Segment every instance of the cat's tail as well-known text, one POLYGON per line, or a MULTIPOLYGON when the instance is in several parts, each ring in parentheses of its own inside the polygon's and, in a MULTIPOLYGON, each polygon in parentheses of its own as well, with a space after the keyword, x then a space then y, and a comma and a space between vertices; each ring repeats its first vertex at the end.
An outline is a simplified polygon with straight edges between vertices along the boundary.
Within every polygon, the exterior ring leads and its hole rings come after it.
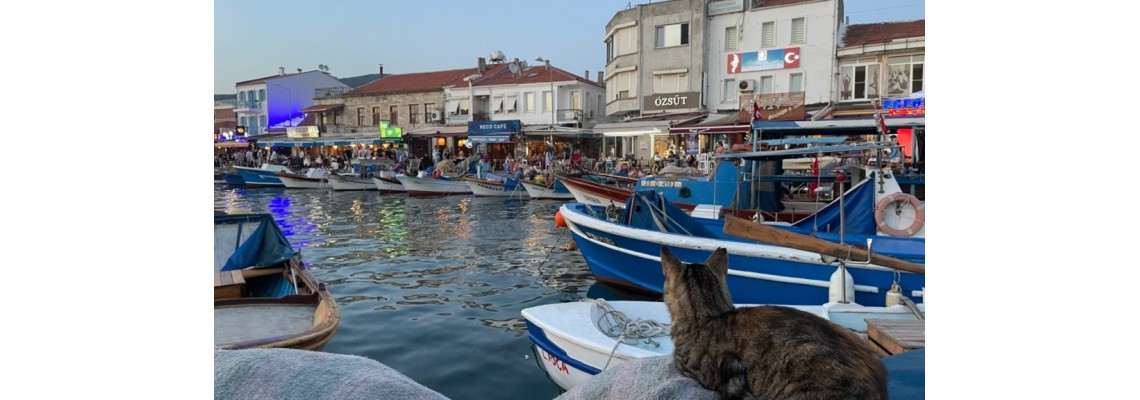
POLYGON ((741 399, 745 397, 748 392, 747 371, 744 362, 736 352, 728 352, 723 357, 720 364, 720 383, 716 390, 722 399, 741 399))

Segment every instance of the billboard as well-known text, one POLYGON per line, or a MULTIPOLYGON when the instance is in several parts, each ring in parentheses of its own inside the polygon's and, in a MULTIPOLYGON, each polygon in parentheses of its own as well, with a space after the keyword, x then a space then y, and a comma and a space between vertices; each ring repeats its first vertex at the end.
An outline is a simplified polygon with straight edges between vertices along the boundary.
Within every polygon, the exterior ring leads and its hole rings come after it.
POLYGON ((732 53, 727 55, 727 70, 729 74, 769 70, 800 68, 800 54, 799 47, 788 48, 769 50, 763 50, 755 52, 732 53))

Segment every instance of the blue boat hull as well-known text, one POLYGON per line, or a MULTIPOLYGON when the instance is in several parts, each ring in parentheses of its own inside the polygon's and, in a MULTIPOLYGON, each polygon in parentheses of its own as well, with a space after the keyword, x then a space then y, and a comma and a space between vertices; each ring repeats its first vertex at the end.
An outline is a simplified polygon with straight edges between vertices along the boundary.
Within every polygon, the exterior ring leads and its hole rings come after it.
POLYGON ((246 186, 255 187, 284 187, 283 183, 276 175, 276 171, 267 170, 251 169, 238 168, 237 170, 241 177, 244 181, 246 186))
POLYGON ((239 173, 231 173, 223 172, 219 175, 221 175, 226 184, 233 185, 244 185, 245 182, 239 173))
MULTIPOLYGON (((716 249, 692 244, 679 235, 667 235, 642 229, 636 229, 637 234, 622 235, 571 223, 573 237, 594 277, 599 281, 654 294, 662 294, 664 277, 659 259, 662 244, 652 240, 666 241, 673 253, 686 262, 703 262, 716 249)), ((781 257, 777 251, 770 258, 735 254, 730 249, 728 285, 734 303, 786 304, 805 305, 821 304, 829 301, 829 279, 838 267, 806 260, 781 257)), ((847 266, 856 286, 855 302, 867 306, 884 306, 886 294, 895 280, 894 271, 861 268, 853 265, 847 266)), ((915 291, 923 291, 925 276, 901 272, 899 282, 905 296, 917 299, 915 291)), ((584 206, 574 203, 563 206, 562 213, 569 223, 575 218, 594 218, 584 213, 584 206)), ((746 246, 775 247, 737 243, 746 246)))

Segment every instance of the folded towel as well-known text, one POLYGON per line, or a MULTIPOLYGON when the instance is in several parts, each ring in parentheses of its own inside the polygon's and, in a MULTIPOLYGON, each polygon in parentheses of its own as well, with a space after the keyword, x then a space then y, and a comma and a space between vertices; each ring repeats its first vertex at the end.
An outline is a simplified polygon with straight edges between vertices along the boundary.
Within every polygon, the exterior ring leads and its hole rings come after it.
POLYGON ((672 355, 634 359, 607 370, 591 378, 585 383, 576 387, 557 397, 556 400, 578 400, 601 399, 627 400, 650 399, 688 399, 695 400, 702 399, 715 400, 720 399, 716 392, 705 389, 696 381, 683 375, 674 367, 672 355))
POLYGON ((443 395, 423 386, 400 373, 376 361, 364 357, 291 349, 269 349, 223 350, 215 349, 215 399, 272 399, 276 400, 285 399, 447 399, 443 395))

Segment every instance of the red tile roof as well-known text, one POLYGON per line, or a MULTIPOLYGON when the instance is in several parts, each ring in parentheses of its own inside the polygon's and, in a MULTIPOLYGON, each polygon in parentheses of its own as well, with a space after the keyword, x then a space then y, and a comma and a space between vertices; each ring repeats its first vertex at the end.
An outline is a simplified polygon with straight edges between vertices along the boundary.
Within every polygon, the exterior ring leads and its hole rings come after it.
MULTIPOLYGON (((368 95, 409 92, 432 91, 441 91, 444 86, 455 85, 465 85, 464 78, 477 72, 476 68, 460 69, 414 73, 389 75, 348 92, 344 96, 368 95)), ((484 77, 506 66, 489 65, 484 77)))
POLYGON ((499 74, 489 75, 485 74, 484 78, 477 80, 474 86, 482 86, 539 83, 574 81, 590 84, 601 88, 602 86, 598 83, 590 80, 567 72, 552 66, 552 71, 548 71, 544 65, 536 65, 521 70, 519 74, 512 73, 507 69, 501 70, 499 74))
POLYGON ((888 43, 895 39, 900 39, 914 37, 921 37, 925 36, 925 20, 918 20, 914 21, 889 22, 881 23, 850 25, 845 32, 842 42, 842 47, 849 47, 873 44, 888 43))

